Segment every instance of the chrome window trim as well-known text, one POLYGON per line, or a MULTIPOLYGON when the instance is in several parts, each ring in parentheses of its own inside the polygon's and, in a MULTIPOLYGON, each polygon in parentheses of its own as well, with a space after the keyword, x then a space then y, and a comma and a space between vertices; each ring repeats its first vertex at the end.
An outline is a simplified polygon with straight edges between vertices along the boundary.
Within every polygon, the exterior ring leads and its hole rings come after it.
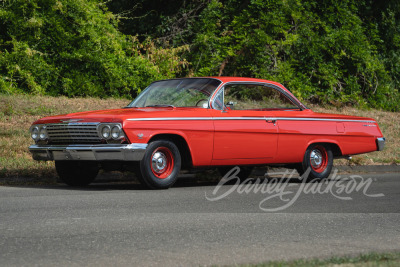
MULTIPOLYGON (((233 82, 222 83, 215 91, 211 96, 209 105, 212 109, 219 110, 215 108, 214 109, 213 103, 219 91, 224 90, 225 86, 235 84, 241 84, 258 85, 272 88, 283 94, 291 102, 301 110, 308 109, 304 104, 303 104, 296 98, 294 96, 291 92, 289 93, 278 86, 277 85, 265 82, 261 82, 241 81, 231 81, 233 82)), ((223 101, 224 99, 224 93, 223 95, 223 101)))
POLYGON ((213 103, 218 93, 221 89, 222 88, 225 86, 225 82, 224 84, 221 80, 221 83, 215 90, 211 95, 209 98, 209 102, 208 105, 210 109, 218 110, 213 107, 213 103))
MULTIPOLYGON (((268 86, 273 88, 277 90, 286 96, 294 105, 298 106, 301 110, 308 109, 305 105, 301 102, 289 91, 291 93, 289 93, 278 86, 277 86, 273 84, 268 83, 264 83, 264 86, 268 86)), ((286 90, 288 90, 287 88, 286 90)))

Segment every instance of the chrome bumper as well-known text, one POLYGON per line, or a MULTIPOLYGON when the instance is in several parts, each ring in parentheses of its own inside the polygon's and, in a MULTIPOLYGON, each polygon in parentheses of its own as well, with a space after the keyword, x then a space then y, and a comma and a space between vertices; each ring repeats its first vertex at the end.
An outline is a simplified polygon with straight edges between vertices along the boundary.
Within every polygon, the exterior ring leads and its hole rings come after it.
POLYGON ((377 147, 377 151, 382 151, 384 149, 385 145, 385 140, 386 140, 383 136, 382 138, 378 138, 376 139, 377 147))
POLYGON ((131 144, 85 145, 33 145, 29 147, 29 150, 32 154, 34 160, 44 161, 61 160, 80 160, 103 161, 140 161, 144 156, 145 151, 147 147, 147 144, 135 143, 131 144))

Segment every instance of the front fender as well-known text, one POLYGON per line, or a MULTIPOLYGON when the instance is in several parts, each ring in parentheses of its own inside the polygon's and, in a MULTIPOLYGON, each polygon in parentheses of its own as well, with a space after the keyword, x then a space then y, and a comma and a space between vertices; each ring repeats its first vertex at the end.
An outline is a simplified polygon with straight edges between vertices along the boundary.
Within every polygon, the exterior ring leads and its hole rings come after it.
POLYGON ((124 131, 131 143, 149 143, 150 140, 158 135, 175 135, 184 139, 187 145, 192 158, 193 167, 204 166, 208 166, 211 164, 213 149, 213 142, 214 130, 212 121, 204 121, 201 123, 193 124, 193 122, 172 122, 166 121, 162 122, 144 121, 139 124, 134 122, 126 122, 123 126, 124 131))

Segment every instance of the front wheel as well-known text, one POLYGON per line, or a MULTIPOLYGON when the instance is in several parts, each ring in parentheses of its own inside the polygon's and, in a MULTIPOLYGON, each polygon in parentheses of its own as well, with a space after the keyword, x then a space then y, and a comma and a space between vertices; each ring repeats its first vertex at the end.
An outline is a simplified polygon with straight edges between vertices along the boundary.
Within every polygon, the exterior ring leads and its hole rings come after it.
POLYGON ((150 143, 147 148, 144 156, 140 163, 140 171, 142 175, 141 182, 143 182, 149 187, 153 189, 166 189, 172 186, 176 181, 181 168, 181 158, 179 150, 176 145, 172 142, 167 140, 158 140, 150 143))
POLYGON ((331 149, 329 145, 325 144, 311 144, 307 149, 303 158, 303 162, 296 167, 297 170, 302 177, 306 179, 322 179, 327 178, 330 174, 332 169, 333 163, 333 154, 331 149))
POLYGON ((90 184, 96 177, 98 175, 99 169, 97 162, 83 161, 55 161, 56 171, 62 182, 68 185, 73 186, 85 186, 90 184))

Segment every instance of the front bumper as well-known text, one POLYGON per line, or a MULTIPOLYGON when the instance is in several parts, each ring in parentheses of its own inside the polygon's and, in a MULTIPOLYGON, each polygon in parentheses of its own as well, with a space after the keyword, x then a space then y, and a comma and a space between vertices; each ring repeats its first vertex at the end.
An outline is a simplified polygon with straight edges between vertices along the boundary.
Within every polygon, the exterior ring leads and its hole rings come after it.
POLYGON ((44 161, 61 160, 79 160, 102 161, 140 161, 144 156, 145 151, 148 144, 134 143, 132 144, 119 144, 97 145, 30 145, 29 150, 32 154, 34 160, 44 161))
POLYGON ((384 149, 385 145, 385 140, 386 140, 383 136, 382 138, 378 138, 376 139, 377 147, 377 151, 382 151, 384 149))

